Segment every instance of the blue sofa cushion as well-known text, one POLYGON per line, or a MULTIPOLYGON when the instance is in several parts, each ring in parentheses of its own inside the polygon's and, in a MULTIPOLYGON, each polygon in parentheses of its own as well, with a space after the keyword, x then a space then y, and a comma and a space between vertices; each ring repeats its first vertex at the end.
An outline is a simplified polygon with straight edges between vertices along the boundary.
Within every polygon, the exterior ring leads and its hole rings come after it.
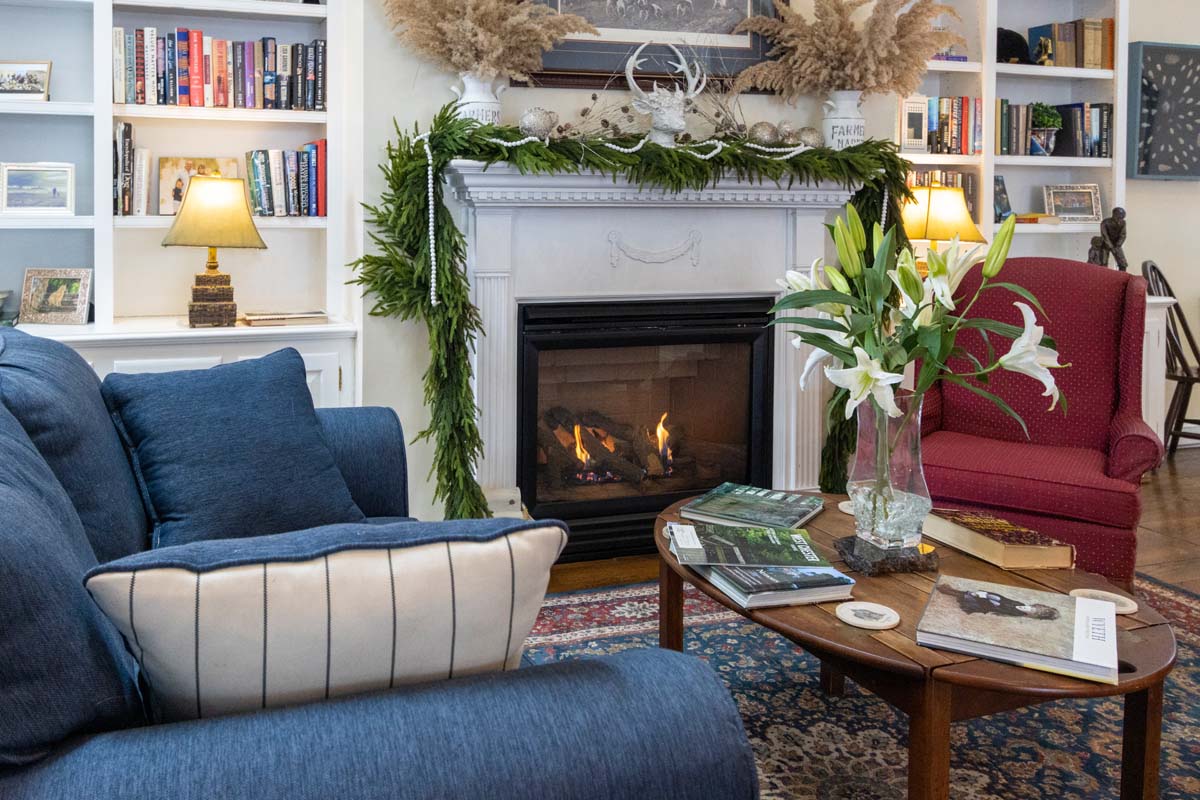
POLYGON ((134 665, 117 632, 86 592, 81 579, 96 562, 78 516, 68 496, 17 420, 0 406, 0 766, 25 764, 42 757, 68 734, 127 726, 143 721, 134 665))
POLYGON ((91 368, 75 351, 61 343, 28 335, 18 330, 0 328, 0 402, 17 418, 70 497, 97 558, 103 562, 143 550, 148 546, 149 523, 125 452, 101 396, 99 379, 91 368))
POLYGON ((357 522, 365 517, 354 501, 323 437, 306 383, 304 363, 298 352, 289 347, 265 357, 201 370, 153 374, 110 374, 102 384, 103 395, 128 449, 153 525, 153 546, 162 547, 210 539, 225 539, 272 534, 330 524, 357 522))
POLYGON ((307 702, 408 684, 518 668, 525 639, 537 618, 552 568, 567 539, 563 524, 555 521, 472 520, 440 523, 346 524, 276 535, 227 541, 208 541, 152 550, 95 568, 85 578, 87 589, 124 636, 145 670, 159 717, 168 720, 201 718, 307 702))

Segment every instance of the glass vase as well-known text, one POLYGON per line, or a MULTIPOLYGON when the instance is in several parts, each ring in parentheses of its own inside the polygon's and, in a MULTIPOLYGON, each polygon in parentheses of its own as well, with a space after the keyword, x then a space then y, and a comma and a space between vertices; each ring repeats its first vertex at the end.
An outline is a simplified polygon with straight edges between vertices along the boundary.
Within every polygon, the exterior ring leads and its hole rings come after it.
POLYGON ((897 392, 895 402, 903 414, 891 418, 869 398, 857 407, 857 445, 846 488, 852 500, 857 536, 879 548, 887 550, 915 547, 919 544, 923 523, 932 505, 922 466, 920 429, 922 396, 897 392))

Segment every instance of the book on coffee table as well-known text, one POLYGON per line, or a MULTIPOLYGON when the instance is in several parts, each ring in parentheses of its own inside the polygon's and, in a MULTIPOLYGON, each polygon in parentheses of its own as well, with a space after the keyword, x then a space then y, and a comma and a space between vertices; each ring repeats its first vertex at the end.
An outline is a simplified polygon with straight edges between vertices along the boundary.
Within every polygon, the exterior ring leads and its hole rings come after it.
POLYGON ((917 644, 938 648, 1087 680, 1116 685, 1118 673, 1115 604, 1106 601, 941 575, 936 582, 916 631, 917 644))
POLYGON ((740 606, 747 609, 828 602, 850 599, 855 580, 832 568, 699 566, 694 570, 740 606))
POLYGON ((924 521, 923 534, 933 540, 950 546, 1005 569, 1073 569, 1075 557, 1074 547, 1020 525, 982 512, 947 509, 935 509, 924 521))
POLYGON ((679 513, 683 518, 703 522, 728 525, 759 525, 777 528, 797 528, 822 511, 824 502, 820 496, 795 494, 726 482, 682 507, 679 513))
POLYGON ((670 522, 667 526, 667 534, 670 539, 670 550, 681 564, 688 566, 737 566, 831 568, 829 562, 818 554, 804 531, 765 527, 736 527, 706 523, 693 524, 670 522))

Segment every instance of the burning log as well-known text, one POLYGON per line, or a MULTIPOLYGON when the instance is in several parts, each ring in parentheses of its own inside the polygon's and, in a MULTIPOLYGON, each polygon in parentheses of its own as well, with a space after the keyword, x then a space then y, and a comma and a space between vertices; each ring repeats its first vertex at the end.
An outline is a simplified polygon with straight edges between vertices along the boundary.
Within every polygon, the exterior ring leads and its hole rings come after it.
POLYGON ((589 471, 602 474, 606 472, 623 480, 637 482, 642 480, 646 473, 641 467, 616 452, 615 446, 610 450, 607 443, 594 435, 588 427, 578 424, 573 427, 576 444, 575 454, 579 465, 575 471, 589 471))
POLYGON ((540 449, 544 450, 546 457, 546 468, 545 473, 551 485, 556 488, 561 488, 564 484, 567 475, 575 470, 578 464, 572 452, 566 449, 557 435, 544 425, 539 425, 537 429, 537 441, 540 449))

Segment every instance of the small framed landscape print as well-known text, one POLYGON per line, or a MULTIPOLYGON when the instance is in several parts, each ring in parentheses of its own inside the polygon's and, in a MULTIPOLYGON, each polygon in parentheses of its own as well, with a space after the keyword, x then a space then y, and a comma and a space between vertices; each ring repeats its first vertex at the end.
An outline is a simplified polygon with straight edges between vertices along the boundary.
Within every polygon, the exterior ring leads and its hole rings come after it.
POLYGON ((1045 206, 1045 213, 1059 217, 1062 222, 1101 222, 1103 215, 1099 184, 1069 184, 1067 185, 1050 185, 1043 187, 1045 206))
POLYGON ((1193 101, 1200 92, 1200 46, 1143 42, 1130 44, 1127 173, 1128 178, 1143 179, 1200 181, 1200 141, 1195 133, 1200 120, 1200 106, 1193 101))
POLYGON ((914 96, 905 99, 900 105, 900 141, 901 151, 905 153, 928 153, 928 121, 929 115, 927 98, 923 96, 914 96))
POLYGON ((42 162, 25 164, 0 163, 0 215, 54 215, 73 216, 75 212, 75 165, 67 163, 42 162))
POLYGON ((19 100, 36 100, 47 101, 49 97, 50 78, 52 62, 48 61, 0 61, 0 102, 19 100))
POLYGON ((73 269, 29 268, 25 272, 19 316, 19 323, 34 324, 87 324, 92 273, 91 269, 73 269))

